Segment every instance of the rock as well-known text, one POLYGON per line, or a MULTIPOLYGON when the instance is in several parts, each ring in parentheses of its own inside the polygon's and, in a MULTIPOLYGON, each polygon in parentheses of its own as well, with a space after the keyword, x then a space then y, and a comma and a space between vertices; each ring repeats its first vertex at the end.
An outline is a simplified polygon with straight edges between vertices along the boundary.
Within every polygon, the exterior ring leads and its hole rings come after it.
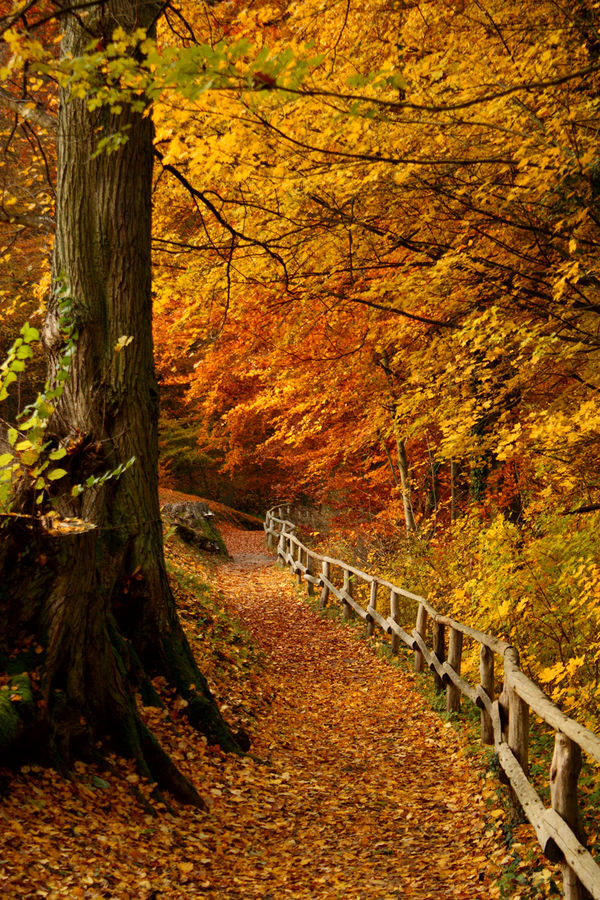
POLYGON ((213 515, 207 503, 201 501, 167 502, 162 508, 163 517, 175 526, 176 533, 181 539, 206 552, 228 555, 224 541, 218 530, 212 521, 213 515))

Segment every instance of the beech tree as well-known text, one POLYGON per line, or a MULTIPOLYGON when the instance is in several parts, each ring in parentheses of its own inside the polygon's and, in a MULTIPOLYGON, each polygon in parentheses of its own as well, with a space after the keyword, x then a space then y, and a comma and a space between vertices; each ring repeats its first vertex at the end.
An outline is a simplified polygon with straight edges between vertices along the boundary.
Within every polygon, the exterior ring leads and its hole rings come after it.
MULTIPOLYGON (((135 757, 141 771, 189 802, 201 803, 195 789, 181 775, 142 722, 136 710, 135 691, 140 690, 148 702, 154 696, 150 676, 161 675, 185 698, 190 721, 227 750, 239 750, 194 660, 178 618, 165 569, 157 486, 157 427, 159 394, 154 370, 151 313, 151 195, 153 126, 146 102, 123 103, 120 109, 97 107, 65 85, 60 94, 57 130, 58 146, 56 223, 51 292, 42 336, 49 362, 49 384, 52 389, 63 379, 65 342, 76 330, 68 377, 45 432, 63 468, 54 470, 52 503, 61 526, 48 527, 54 519, 32 514, 35 484, 23 476, 11 515, 4 517, 0 555, 0 651, 5 662, 14 655, 11 671, 27 672, 21 703, 13 704, 12 713, 22 711, 21 722, 11 724, 10 736, 27 749, 42 748, 52 758, 65 761, 107 735, 124 755, 135 757), (107 152, 98 152, 99 139, 108 135, 126 136, 107 152), (33 667, 27 649, 38 648, 38 665, 33 667), (79 492, 86 479, 92 486, 79 492)), ((63 56, 82 57, 92 41, 101 47, 110 41, 116 28, 129 35, 140 30, 151 34, 165 5, 157 0, 110 0, 95 4, 59 3, 49 10, 60 17, 63 56)), ((39 3, 38 14, 41 21, 49 8, 39 3)), ((29 16, 37 10, 28 3, 29 16)))

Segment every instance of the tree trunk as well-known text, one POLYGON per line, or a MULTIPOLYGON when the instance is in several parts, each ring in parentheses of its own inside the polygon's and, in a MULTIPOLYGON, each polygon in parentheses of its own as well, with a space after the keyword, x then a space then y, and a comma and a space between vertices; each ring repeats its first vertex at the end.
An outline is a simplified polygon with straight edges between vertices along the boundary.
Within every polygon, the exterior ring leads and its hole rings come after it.
MULTIPOLYGON (((238 749, 196 665, 179 621, 165 571, 157 487, 157 446, 158 392, 153 363, 150 252, 152 144, 152 120, 126 105, 118 116, 103 108, 90 112, 86 102, 61 96, 59 108, 56 229, 52 289, 44 332, 51 382, 64 339, 59 328, 60 302, 67 295, 79 337, 68 381, 49 428, 50 437, 69 451, 63 464, 69 475, 56 482, 61 516, 77 516, 96 526, 85 533, 52 539, 52 547, 43 546, 46 569, 41 579, 28 581, 31 603, 37 604, 38 622, 29 622, 44 638, 48 742, 64 758, 71 754, 71 740, 81 729, 82 716, 93 738, 110 735, 122 751, 137 758, 141 769, 190 801, 197 798, 144 728, 135 711, 132 684, 147 672, 163 674, 186 699, 191 720, 227 749, 238 749), (92 475, 112 470, 135 456, 135 464, 119 478, 89 489, 74 500, 69 488, 92 475), (94 155, 100 137, 119 132, 128 138, 115 152, 94 155), (119 338, 132 337, 130 344, 119 350, 119 338)), ((80 56, 93 35, 108 41, 117 25, 128 31, 152 27, 162 5, 156 0, 110 0, 66 17, 62 52, 80 56)))
POLYGON ((417 532, 417 527, 413 511, 407 457, 404 441, 399 438, 396 438, 398 458, 398 464, 400 475, 406 529, 408 534, 417 532))

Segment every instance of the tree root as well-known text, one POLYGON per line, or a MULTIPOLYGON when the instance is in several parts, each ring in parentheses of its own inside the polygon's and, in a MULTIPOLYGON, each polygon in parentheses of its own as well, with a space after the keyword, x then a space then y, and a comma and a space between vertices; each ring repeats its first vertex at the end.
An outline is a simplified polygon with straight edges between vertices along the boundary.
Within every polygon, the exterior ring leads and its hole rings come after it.
POLYGON ((140 719, 135 710, 131 709, 125 721, 118 724, 118 728, 122 737, 122 749, 126 756, 131 757, 135 760, 139 774, 168 791, 180 802, 202 809, 206 809, 205 803, 192 784, 180 771, 160 745, 152 733, 140 719))
POLYGON ((29 677, 26 673, 12 677, 7 689, 0 690, 0 751, 3 755, 8 754, 25 730, 36 719, 36 706, 29 677))
POLYGON ((185 714, 192 726, 207 736, 210 741, 217 744, 226 752, 242 754, 244 750, 221 715, 215 700, 210 691, 204 675, 200 672, 187 641, 165 643, 164 649, 167 671, 165 675, 180 695, 187 703, 185 714))

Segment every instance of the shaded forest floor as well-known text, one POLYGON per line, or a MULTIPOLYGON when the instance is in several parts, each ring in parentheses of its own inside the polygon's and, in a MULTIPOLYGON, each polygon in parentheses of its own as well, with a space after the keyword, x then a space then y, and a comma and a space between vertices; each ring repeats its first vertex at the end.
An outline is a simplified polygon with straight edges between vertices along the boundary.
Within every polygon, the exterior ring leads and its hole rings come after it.
POLYGON ((495 804, 497 779, 471 758, 452 728, 433 713, 414 687, 414 677, 377 657, 352 629, 313 610, 295 589, 288 573, 274 567, 265 552, 262 533, 242 531, 231 526, 222 528, 233 560, 217 565, 173 540, 168 550, 180 611, 195 651, 228 720, 250 732, 252 754, 242 759, 223 754, 191 730, 182 715, 182 701, 173 696, 167 710, 144 709, 145 718, 181 768, 192 778, 208 805, 207 811, 139 802, 151 792, 126 761, 115 759, 113 770, 79 763, 70 781, 37 766, 25 766, 14 776, 0 772, 0 896, 4 898, 110 898, 114 900, 181 900, 198 897, 321 900, 501 897, 498 878, 504 870, 502 897, 546 897, 549 879, 543 874, 538 888, 508 885, 506 871, 529 871, 526 830, 514 829, 512 851, 501 840, 502 810, 495 804), (218 586, 218 594, 206 588, 207 580, 218 586))

